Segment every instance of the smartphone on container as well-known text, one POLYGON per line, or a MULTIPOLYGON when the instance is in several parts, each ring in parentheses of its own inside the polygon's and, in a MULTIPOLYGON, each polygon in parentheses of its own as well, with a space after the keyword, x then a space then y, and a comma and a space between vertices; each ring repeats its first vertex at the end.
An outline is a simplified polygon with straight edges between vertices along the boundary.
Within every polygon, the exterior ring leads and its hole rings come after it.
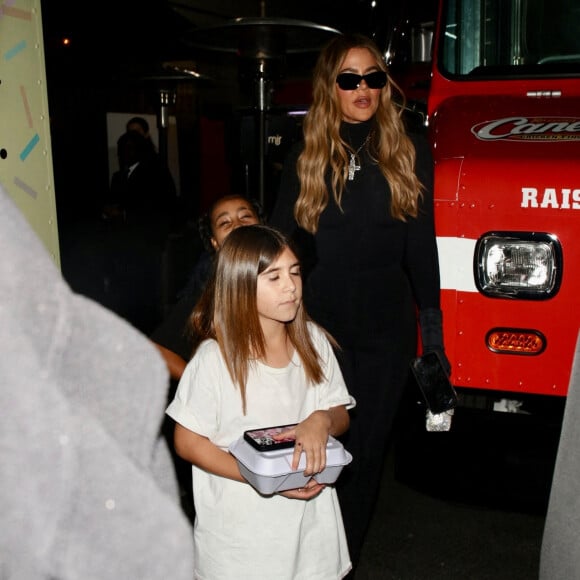
POLYGON ((444 368, 440 357, 438 353, 433 351, 414 359, 411 363, 411 368, 417 383, 422 393, 428 408, 433 414, 438 414, 449 410, 457 406, 458 401, 456 392, 444 368))
POLYGON ((274 440, 272 435, 278 434, 287 429, 296 426, 296 424, 289 424, 287 425, 275 426, 244 431, 244 440, 254 447, 256 449, 260 451, 268 451, 293 447, 295 443, 295 438, 287 438, 280 440, 274 440))

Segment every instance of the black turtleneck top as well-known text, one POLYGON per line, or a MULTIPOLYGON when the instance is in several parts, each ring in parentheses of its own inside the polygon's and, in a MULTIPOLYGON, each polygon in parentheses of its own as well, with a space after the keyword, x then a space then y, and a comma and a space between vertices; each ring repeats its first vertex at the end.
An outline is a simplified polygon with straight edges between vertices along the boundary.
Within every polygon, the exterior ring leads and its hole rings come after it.
MULTIPOLYGON (((312 236, 298 229, 293 217, 293 209, 301 188, 295 166, 303 144, 297 144, 290 152, 285 162, 279 191, 269 223, 297 239, 302 248, 301 257, 305 265, 304 303, 311 317, 331 332, 343 347, 355 348, 379 343, 393 355, 407 359, 416 354, 416 309, 439 308, 440 279, 433 215, 433 163, 428 141, 422 137, 411 135, 417 154, 416 172, 425 189, 419 216, 402 221, 393 219, 389 212, 391 193, 389 185, 364 146, 356 158, 361 170, 356 171, 352 181, 347 181, 340 211, 331 193, 328 206, 321 214, 317 233, 312 236)), ((363 143, 374 125, 372 121, 356 124, 343 122, 340 133, 356 152, 363 143)), ((327 184, 330 193, 330 180, 327 176, 327 184)))

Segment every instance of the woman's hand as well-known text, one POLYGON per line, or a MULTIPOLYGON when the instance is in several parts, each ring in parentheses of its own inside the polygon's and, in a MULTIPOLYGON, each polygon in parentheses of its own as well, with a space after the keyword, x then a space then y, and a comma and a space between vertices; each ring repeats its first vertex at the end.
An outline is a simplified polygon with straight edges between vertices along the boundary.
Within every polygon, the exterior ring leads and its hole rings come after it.
POLYGON ((310 479, 304 487, 278 492, 278 494, 291 499, 295 499, 308 500, 318 495, 326 486, 322 484, 317 483, 314 479, 310 479))

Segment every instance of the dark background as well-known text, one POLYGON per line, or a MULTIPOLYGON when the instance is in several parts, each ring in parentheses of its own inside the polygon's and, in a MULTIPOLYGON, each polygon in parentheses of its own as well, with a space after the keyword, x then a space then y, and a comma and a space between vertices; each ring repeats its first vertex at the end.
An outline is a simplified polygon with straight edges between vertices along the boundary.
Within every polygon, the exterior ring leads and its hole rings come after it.
MULTIPOLYGON (((406 19, 433 20, 437 0, 424 0, 413 2, 378 0, 372 8, 370 0, 290 2, 279 0, 267 2, 243 1, 151 0, 147 3, 134 0, 90 4, 61 0, 43 3, 43 24, 56 191, 60 225, 64 228, 81 218, 98 213, 102 197, 109 184, 107 150, 106 113, 128 111, 159 115, 159 89, 168 85, 176 95, 176 102, 169 110, 177 119, 181 189, 186 215, 193 216, 204 210, 212 199, 232 190, 246 192, 256 189, 255 119, 257 98, 254 61, 214 48, 231 45, 231 23, 235 17, 299 21, 298 32, 292 38, 290 49, 306 46, 314 49, 296 55, 290 50, 281 61, 269 61, 267 106, 271 123, 276 130, 298 135, 299 127, 287 125, 285 113, 287 109, 307 104, 309 96, 309 80, 318 48, 331 35, 319 35, 316 26, 328 27, 344 32, 361 32, 375 39, 380 48, 385 49, 392 27, 406 19), (201 75, 201 80, 175 80, 181 73, 163 67, 167 61, 193 70, 201 75), (211 30, 200 45, 195 43, 196 33, 211 30)), ((272 201, 277 184, 271 172, 267 174, 268 206, 272 201)))

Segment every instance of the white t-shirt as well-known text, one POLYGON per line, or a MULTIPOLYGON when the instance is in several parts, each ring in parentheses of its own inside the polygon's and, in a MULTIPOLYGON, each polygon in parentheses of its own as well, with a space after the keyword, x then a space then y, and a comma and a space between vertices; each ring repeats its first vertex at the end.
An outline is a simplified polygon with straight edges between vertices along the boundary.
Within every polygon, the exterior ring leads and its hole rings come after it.
MULTIPOLYGON (((351 566, 340 508, 334 487, 328 486, 316 497, 308 501, 289 499, 280 495, 262 496, 250 485, 214 475, 193 466, 193 492, 196 515, 194 531, 196 578, 206 580, 330 580, 344 578, 351 566)), ((188 364, 178 386, 175 397, 165 412, 185 428, 208 438, 224 450, 247 429, 300 422, 316 410, 342 405, 352 408, 356 403, 348 392, 331 346, 319 328, 310 323, 309 327, 316 348, 321 355, 325 380, 319 385, 308 385, 297 353, 286 368, 272 368, 258 362, 251 365, 246 390, 247 414, 243 416, 240 390, 233 384, 216 341, 204 341, 188 364)))

